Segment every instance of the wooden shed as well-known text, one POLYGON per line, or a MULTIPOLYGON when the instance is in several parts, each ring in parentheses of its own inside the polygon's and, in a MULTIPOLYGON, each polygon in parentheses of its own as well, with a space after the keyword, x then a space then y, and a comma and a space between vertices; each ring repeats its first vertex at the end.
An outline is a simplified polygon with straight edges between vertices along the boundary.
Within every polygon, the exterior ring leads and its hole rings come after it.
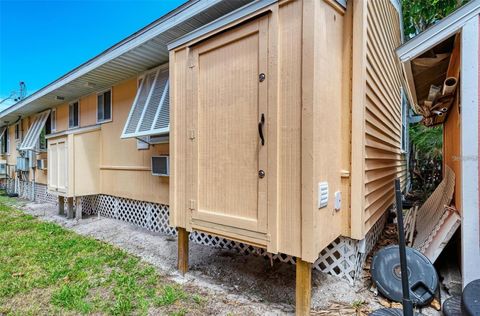
MULTIPOLYGON (((406 165, 402 146, 406 125, 402 117, 401 76, 393 50, 401 44, 400 13, 398 5, 387 0, 350 1, 346 9, 334 1, 293 0, 289 1, 257 1, 170 43, 171 135, 172 175, 170 189, 171 225, 178 227, 181 236, 192 230, 201 231, 265 248, 272 253, 283 253, 297 257, 297 276, 302 275, 319 256, 320 251, 340 235, 362 239, 384 213, 393 200, 393 178, 400 177, 405 184, 406 165)), ((187 252, 180 254, 180 268, 186 268, 187 252)), ((310 281, 298 279, 297 287, 303 288, 310 281)), ((184 243, 178 249, 188 249, 184 243)), ((189 240, 181 237, 178 242, 189 240)))

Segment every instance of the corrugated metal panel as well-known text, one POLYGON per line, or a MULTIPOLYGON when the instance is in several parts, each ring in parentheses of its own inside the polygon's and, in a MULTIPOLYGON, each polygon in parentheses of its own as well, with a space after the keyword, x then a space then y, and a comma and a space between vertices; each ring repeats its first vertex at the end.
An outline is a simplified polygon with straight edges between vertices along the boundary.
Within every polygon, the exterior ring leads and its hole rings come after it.
POLYGON ((103 89, 162 64, 168 62, 168 53, 167 44, 173 40, 190 32, 254 0, 237 0, 233 1, 221 0, 200 0, 190 2, 115 45, 96 57, 76 68, 69 73, 53 82, 32 95, 0 113, 0 125, 4 125, 15 121, 19 115, 27 116, 40 111, 103 89), (56 100, 55 96, 62 96, 64 100, 56 100))

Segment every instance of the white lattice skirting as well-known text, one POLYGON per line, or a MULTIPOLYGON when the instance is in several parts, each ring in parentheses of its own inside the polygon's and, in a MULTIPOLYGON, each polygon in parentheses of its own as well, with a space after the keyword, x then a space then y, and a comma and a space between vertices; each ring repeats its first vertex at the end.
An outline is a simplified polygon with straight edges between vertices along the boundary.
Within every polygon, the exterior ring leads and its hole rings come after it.
MULTIPOLYGON (((176 236, 176 229, 169 226, 169 209, 167 205, 141 201, 105 195, 94 195, 81 198, 82 212, 88 215, 99 214, 103 216, 124 221, 151 231, 168 235, 176 236)), ((345 237, 340 237, 335 240, 319 254, 319 258, 312 266, 316 269, 346 279, 352 284, 359 275, 366 257, 380 237, 382 231, 386 221, 386 213, 367 234, 365 240, 361 242, 345 237)), ((253 254, 267 257, 271 260, 295 264, 295 257, 283 254, 271 254, 264 249, 252 246, 200 232, 194 232, 190 234, 190 241, 204 245, 228 249, 244 254, 253 254)), ((35 201, 39 202, 57 204, 57 197, 48 193, 46 185, 35 184, 35 201)), ((32 184, 25 181, 19 181, 17 188, 20 198, 32 199, 32 184)), ((13 181, 8 181, 7 186, 13 189, 15 186, 13 181)))

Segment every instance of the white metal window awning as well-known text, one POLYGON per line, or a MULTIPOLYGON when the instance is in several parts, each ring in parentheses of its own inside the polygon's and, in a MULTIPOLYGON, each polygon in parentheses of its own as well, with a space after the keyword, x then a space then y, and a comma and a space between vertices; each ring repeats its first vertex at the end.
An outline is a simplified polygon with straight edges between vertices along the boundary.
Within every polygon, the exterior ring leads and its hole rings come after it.
POLYGON ((125 125, 121 138, 127 138, 168 134, 170 125, 169 118, 169 78, 168 67, 162 66, 146 73, 142 79, 125 125))
POLYGON ((34 150, 37 146, 41 132, 49 116, 51 110, 47 110, 35 115, 33 123, 28 130, 26 135, 21 144, 18 150, 34 150))

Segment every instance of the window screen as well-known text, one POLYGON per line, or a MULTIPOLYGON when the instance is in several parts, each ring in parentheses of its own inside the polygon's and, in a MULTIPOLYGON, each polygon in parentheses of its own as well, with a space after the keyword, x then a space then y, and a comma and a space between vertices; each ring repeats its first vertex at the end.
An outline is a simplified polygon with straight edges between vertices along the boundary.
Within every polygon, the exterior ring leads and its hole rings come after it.
POLYGON ((102 122, 111 120, 111 90, 108 90, 97 95, 97 122, 102 122))

